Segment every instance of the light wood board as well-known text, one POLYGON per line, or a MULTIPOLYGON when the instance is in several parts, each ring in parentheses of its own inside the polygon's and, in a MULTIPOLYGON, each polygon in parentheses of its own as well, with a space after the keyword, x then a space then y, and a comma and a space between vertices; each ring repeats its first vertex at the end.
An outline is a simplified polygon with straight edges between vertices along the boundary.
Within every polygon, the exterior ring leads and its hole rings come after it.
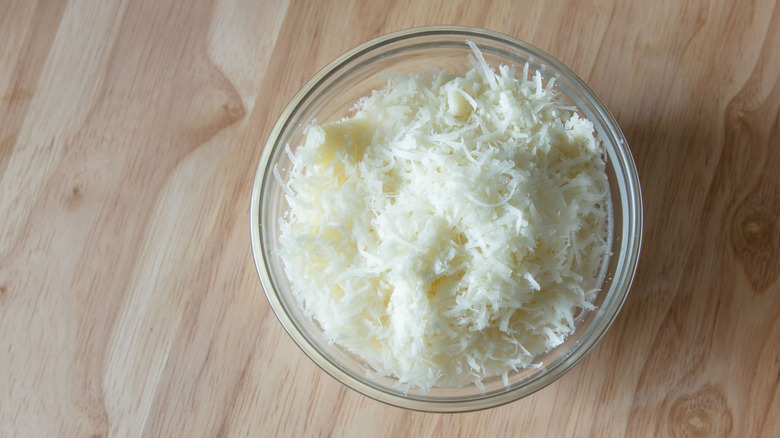
POLYGON ((466 436, 780 436, 780 41, 780 6, 777 2, 683 1, 342 1, 0 0, 0 436, 258 436, 466 436), (625 133, 639 168, 644 198, 645 239, 634 288, 613 328, 588 358, 560 380, 536 394, 503 407, 467 414, 424 414, 387 406, 355 393, 325 374, 296 347, 270 311, 254 269, 249 240, 249 199, 256 163, 272 124, 300 86, 333 58, 361 42, 391 31, 428 24, 461 24, 493 29, 530 42, 561 60, 591 85, 615 115, 625 133))

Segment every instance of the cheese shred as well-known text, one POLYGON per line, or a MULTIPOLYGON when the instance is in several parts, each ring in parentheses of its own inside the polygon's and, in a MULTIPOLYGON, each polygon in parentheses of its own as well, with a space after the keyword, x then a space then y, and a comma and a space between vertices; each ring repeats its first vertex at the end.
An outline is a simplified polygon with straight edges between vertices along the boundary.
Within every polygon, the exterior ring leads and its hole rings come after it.
POLYGON ((305 313, 319 323, 325 337, 361 357, 380 375, 394 376, 401 388, 463 387, 497 375, 507 384, 509 372, 541 365, 533 359, 561 344, 574 331, 578 313, 591 310, 602 280, 600 275, 609 256, 610 210, 604 151, 591 122, 582 117, 560 99, 551 79, 545 83, 538 71, 530 78, 527 64, 518 78, 512 66, 491 69, 477 47, 470 41, 472 70, 459 75, 437 70, 390 78, 386 87, 358 101, 352 116, 335 123, 307 127, 305 144, 288 151, 293 164, 286 182, 275 168, 289 207, 283 215, 278 250, 295 296, 305 313))

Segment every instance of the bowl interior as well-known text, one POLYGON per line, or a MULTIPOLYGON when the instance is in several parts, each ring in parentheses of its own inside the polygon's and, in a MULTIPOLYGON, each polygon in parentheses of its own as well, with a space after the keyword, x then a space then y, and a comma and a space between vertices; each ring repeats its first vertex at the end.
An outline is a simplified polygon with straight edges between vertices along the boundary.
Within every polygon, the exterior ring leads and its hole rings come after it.
POLYGON ((252 244, 259 275, 265 292, 277 316, 296 343, 324 370, 353 389, 378 400, 402 407, 430 411, 465 411, 499 405, 529 394, 552 382, 581 360, 603 335, 621 307, 630 286, 637 260, 641 235, 641 203, 635 167, 624 138, 613 118, 601 102, 585 84, 563 65, 534 47, 499 34, 477 29, 444 27, 409 30, 379 38, 354 49, 333 62, 314 77, 296 96, 281 116, 270 135, 259 164, 252 199, 252 244), (274 175, 274 168, 283 180, 287 179, 291 166, 285 147, 295 150, 305 140, 305 129, 310 124, 336 121, 350 115, 350 110, 359 99, 387 85, 387 74, 410 74, 433 68, 445 69, 454 73, 467 71, 473 67, 467 57, 472 52, 466 43, 467 39, 475 42, 491 67, 496 68, 501 64, 514 65, 518 76, 522 74, 524 65, 528 63, 531 74, 539 70, 545 83, 553 77, 563 100, 576 107, 581 116, 590 119, 605 147, 612 206, 611 224, 612 255, 603 268, 604 280, 595 304, 597 310, 580 312, 575 332, 560 346, 536 358, 541 367, 524 369, 510 375, 506 386, 500 376, 483 380, 484 389, 473 385, 462 388, 435 388, 424 394, 415 388, 399 388, 393 378, 373 375, 374 370, 358 357, 342 348, 323 339, 319 325, 303 313, 293 296, 282 262, 273 252, 278 247, 279 221, 287 207, 283 192, 274 175))

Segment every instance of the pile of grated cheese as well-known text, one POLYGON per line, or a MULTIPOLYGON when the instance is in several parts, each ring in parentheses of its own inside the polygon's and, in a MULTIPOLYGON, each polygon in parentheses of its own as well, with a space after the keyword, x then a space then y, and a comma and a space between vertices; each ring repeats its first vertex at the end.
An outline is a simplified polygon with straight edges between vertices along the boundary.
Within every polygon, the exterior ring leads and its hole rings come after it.
POLYGON ((283 186, 289 207, 282 217, 279 254, 300 306, 321 325, 326 338, 360 356, 381 375, 395 376, 400 387, 429 391, 431 387, 460 387, 500 375, 506 385, 510 372, 538 365, 533 358, 559 345, 574 329, 576 313, 593 309, 609 247, 611 206, 602 145, 595 137, 592 123, 561 102, 552 80, 544 82, 538 72, 530 78, 527 64, 518 78, 513 68, 501 65, 496 73, 487 65, 478 48, 471 41, 473 69, 458 76, 439 70, 389 78, 388 86, 359 101, 351 117, 335 123, 309 126, 304 146, 287 151, 293 164, 286 183, 277 169, 273 172, 283 186))

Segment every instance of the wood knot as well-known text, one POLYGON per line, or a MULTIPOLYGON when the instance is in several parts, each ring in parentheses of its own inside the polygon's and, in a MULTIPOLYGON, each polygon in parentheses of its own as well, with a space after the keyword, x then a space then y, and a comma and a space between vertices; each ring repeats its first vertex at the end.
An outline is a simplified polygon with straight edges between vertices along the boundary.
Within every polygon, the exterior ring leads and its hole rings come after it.
POLYGON ((762 202, 756 198, 748 199, 737 207, 731 226, 731 242, 736 258, 740 260, 742 264, 754 290, 759 293, 764 291, 776 280, 780 270, 780 249, 780 233, 778 227, 776 210, 771 203, 762 202))
POLYGON ((84 196, 83 184, 78 183, 71 186, 65 186, 71 189, 64 188, 62 198, 63 205, 69 208, 77 207, 84 196))
POLYGON ((237 102, 226 103, 222 105, 223 110, 228 118, 232 123, 242 118, 247 114, 242 102, 239 99, 237 102))
POLYGON ((683 395, 674 402, 671 408, 669 428, 670 435, 684 437, 707 437, 726 436, 732 431, 733 419, 725 398, 717 388, 711 385, 706 385, 694 394, 683 395))
POLYGON ((773 236, 775 232, 773 220, 767 212, 758 212, 744 216, 738 226, 739 235, 738 237, 745 246, 747 250, 758 253, 772 250, 773 236))

